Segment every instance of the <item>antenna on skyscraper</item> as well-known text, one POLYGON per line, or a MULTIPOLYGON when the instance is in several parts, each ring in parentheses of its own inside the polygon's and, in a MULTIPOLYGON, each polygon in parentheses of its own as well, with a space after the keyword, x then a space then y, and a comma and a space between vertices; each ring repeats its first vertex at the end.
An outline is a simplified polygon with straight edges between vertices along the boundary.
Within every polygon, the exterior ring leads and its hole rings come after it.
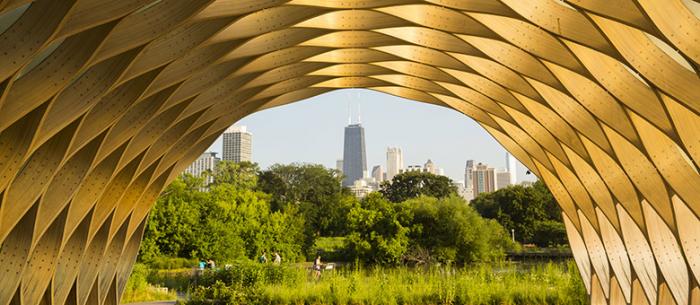
POLYGON ((355 89, 354 88, 355 92, 355 100, 357 101, 358 105, 358 124, 361 124, 361 104, 359 96, 359 90, 355 89))
POLYGON ((358 122, 356 123, 361 124, 361 105, 358 101, 358 122))

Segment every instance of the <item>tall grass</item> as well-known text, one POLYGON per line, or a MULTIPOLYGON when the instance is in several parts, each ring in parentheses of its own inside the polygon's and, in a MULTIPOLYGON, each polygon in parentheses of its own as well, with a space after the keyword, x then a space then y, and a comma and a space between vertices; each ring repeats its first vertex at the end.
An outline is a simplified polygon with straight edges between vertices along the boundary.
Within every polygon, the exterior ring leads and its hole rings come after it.
POLYGON ((169 300, 174 300, 178 297, 175 291, 161 288, 153 285, 148 281, 150 270, 146 265, 137 263, 134 266, 132 273, 127 282, 121 301, 122 304, 138 302, 158 301, 169 300))
MULTIPOLYGON (((521 304, 533 305, 542 304, 587 304, 586 294, 574 264, 548 264, 523 267, 505 263, 498 265, 482 265, 463 268, 439 267, 425 269, 405 268, 380 268, 341 270, 324 273, 320 279, 314 279, 307 270, 293 267, 278 267, 284 275, 277 274, 272 278, 266 279, 267 271, 255 271, 256 279, 252 282, 248 279, 249 285, 230 277, 210 278, 205 285, 198 287, 193 291, 191 305, 198 304, 299 305, 464 305, 521 304)), ((238 270, 239 274, 248 274, 238 270)))

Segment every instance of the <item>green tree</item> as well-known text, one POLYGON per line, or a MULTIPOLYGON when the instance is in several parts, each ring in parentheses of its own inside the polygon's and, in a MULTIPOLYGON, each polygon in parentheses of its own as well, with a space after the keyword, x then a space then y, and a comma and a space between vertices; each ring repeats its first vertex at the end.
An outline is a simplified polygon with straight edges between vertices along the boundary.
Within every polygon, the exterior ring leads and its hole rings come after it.
POLYGON ((481 262, 498 260, 503 258, 506 250, 511 249, 513 245, 503 227, 494 221, 483 218, 461 198, 456 196, 441 199, 430 197, 423 196, 400 203, 404 216, 400 218, 410 230, 412 257, 418 260, 448 263, 452 262, 461 264, 473 262, 481 262))
POLYGON ((410 171, 396 175, 391 181, 384 181, 381 186, 380 193, 391 202, 397 203, 423 195, 432 197, 441 198, 449 197, 451 195, 456 194, 457 190, 450 178, 425 172, 414 171, 410 171))
POLYGON ((271 211, 270 206, 270 195, 257 191, 257 165, 246 163, 239 164, 227 162, 222 162, 214 174, 217 182, 209 186, 207 192, 202 191, 202 179, 186 175, 181 176, 168 186, 156 203, 150 214, 139 258, 143 261, 149 261, 161 256, 207 259, 211 258, 220 261, 228 261, 245 257, 254 258, 262 251, 279 251, 289 261, 295 261, 303 258, 302 247, 304 240, 304 218, 297 208, 292 208, 282 211, 271 211))
MULTIPOLYGON (((259 174, 259 190, 271 195, 271 207, 273 211, 294 209, 303 215, 305 226, 305 240, 303 249, 307 252, 312 249, 317 236, 343 236, 347 231, 345 216, 356 201, 347 188, 341 187, 342 175, 339 171, 314 164, 300 164, 295 163, 287 165, 276 164, 259 174)), ((314 253, 306 253, 311 257, 314 253)))
POLYGON ((192 229, 198 226, 201 216, 200 212, 202 209, 200 205, 206 195, 197 190, 202 186, 202 179, 185 174, 171 183, 159 198, 150 213, 149 218, 142 242, 141 255, 142 260, 150 260, 162 255, 177 257, 189 257, 197 238, 197 232, 192 229))
POLYGON ((547 246, 565 244, 567 242, 563 223, 561 221, 561 210, 546 186, 538 180, 533 186, 525 187, 520 185, 510 186, 491 193, 483 193, 472 200, 471 205, 484 217, 494 219, 509 231, 514 229, 516 238, 520 243, 533 243, 539 246, 547 246))
POLYGON ((218 162, 214 173, 210 173, 214 178, 214 185, 225 184, 229 184, 239 189, 253 189, 257 187, 258 183, 258 178, 259 168, 257 164, 246 161, 241 162, 225 161, 218 162))
POLYGON ((378 193, 371 193, 357 205, 351 209, 347 216, 348 225, 351 232, 346 238, 346 249, 350 256, 368 263, 391 265, 399 264, 409 245, 408 230, 399 220, 398 206, 389 202, 378 193))
POLYGON ((205 257, 215 257, 219 255, 229 258, 238 258, 242 257, 255 258, 263 251, 280 250, 290 261, 301 257, 301 245, 303 238, 299 232, 303 232, 303 220, 293 210, 272 212, 269 207, 269 195, 248 189, 239 189, 230 184, 220 184, 211 188, 209 197, 211 209, 207 218, 207 229, 211 230, 207 247, 203 247, 205 257))

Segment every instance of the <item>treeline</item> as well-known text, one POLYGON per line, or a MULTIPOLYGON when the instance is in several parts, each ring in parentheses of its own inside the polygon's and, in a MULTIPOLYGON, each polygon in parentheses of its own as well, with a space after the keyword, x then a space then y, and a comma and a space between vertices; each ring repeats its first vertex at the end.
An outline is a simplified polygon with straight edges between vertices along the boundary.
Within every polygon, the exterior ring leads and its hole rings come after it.
POLYGON ((568 244, 565 227, 562 221, 561 209, 546 186, 542 182, 538 181, 527 187, 520 185, 510 186, 494 192, 481 194, 471 201, 471 205, 484 217, 496 220, 509 231, 514 229, 516 241, 523 244, 531 244, 541 247, 554 247, 568 244))
MULTIPOLYGON (((383 183, 380 192, 373 193, 361 200, 356 199, 347 188, 341 186, 342 176, 341 172, 318 165, 304 164, 276 165, 262 171, 253 163, 220 162, 217 170, 213 173, 214 183, 205 187, 202 178, 184 175, 175 180, 161 195, 150 214, 139 256, 141 262, 151 262, 163 257, 177 257, 195 259, 212 259, 218 262, 228 262, 245 258, 253 259, 264 253, 279 252, 285 261, 291 262, 309 260, 317 255, 316 240, 322 237, 342 237, 343 243, 340 256, 344 260, 386 265, 417 263, 447 262, 460 264, 497 260, 515 246, 510 239, 511 224, 524 243, 540 237, 539 232, 550 223, 549 215, 556 217, 558 207, 538 203, 547 213, 525 211, 526 217, 521 220, 519 209, 493 208, 511 197, 498 195, 494 197, 481 196, 474 201, 476 210, 455 194, 456 190, 448 178, 425 173, 409 172, 396 176, 391 183, 383 183), (541 229, 528 228, 533 225, 541 229)), ((513 196, 521 202, 518 206, 527 210, 529 205, 527 200, 549 198, 539 195, 513 196)), ((536 185, 538 192, 547 188, 536 185)))

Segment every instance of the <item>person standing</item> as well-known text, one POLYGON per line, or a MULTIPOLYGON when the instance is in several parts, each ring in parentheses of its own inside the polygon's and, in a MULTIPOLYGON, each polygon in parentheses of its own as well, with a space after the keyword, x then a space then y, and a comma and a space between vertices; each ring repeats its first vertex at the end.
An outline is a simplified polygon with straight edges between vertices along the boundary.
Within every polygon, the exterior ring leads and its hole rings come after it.
POLYGON ((273 255, 273 264, 278 265, 282 264, 281 263, 281 257, 278 252, 275 251, 273 255))

